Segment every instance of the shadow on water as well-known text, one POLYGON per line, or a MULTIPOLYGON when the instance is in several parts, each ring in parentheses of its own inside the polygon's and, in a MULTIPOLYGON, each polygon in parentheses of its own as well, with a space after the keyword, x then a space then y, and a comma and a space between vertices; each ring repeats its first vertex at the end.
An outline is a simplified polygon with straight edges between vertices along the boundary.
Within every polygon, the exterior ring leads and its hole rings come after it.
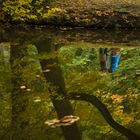
POLYGON ((1 27, 0 30, 1 34, 0 39, 1 63, 0 75, 1 105, 0 110, 2 110, 0 116, 0 139, 7 140, 13 139, 14 140, 55 140, 82 140, 105 140, 120 139, 124 140, 127 138, 131 140, 136 140, 140 139, 139 134, 140 127, 139 122, 139 92, 140 88, 139 83, 140 79, 139 75, 140 71, 139 57, 140 51, 140 37, 137 35, 139 31, 128 31, 130 30, 122 31, 90 30, 80 29, 60 28, 62 29, 52 28, 46 28, 34 27, 36 28, 26 27, 14 26, 11 28, 1 27), (58 123, 60 119, 65 125, 59 125, 53 128, 45 124, 46 119, 51 123, 50 119, 58 123), (78 116, 81 119, 67 126, 67 121, 73 121, 69 118, 62 120, 66 116, 71 116, 78 116), (116 55, 119 49, 123 49, 119 53, 119 61, 117 61, 116 55), (100 48, 108 48, 109 51, 102 53, 100 48), (133 61, 133 65, 129 63, 133 61), (96 107, 95 109, 92 105, 96 107))

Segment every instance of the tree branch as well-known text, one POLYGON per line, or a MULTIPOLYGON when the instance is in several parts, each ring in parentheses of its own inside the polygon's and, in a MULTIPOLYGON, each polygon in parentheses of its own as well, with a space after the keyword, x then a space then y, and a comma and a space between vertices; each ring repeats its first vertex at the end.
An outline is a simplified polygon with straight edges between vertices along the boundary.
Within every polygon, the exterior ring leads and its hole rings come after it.
POLYGON ((68 98, 74 100, 80 100, 89 102, 93 105, 100 111, 104 118, 111 127, 112 127, 119 132, 127 137, 128 139, 133 140, 140 140, 140 136, 139 136, 131 131, 131 130, 128 129, 116 122, 112 117, 109 111, 105 105, 95 96, 93 95, 89 95, 85 93, 76 93, 72 92, 74 93, 69 93, 69 94, 68 98))

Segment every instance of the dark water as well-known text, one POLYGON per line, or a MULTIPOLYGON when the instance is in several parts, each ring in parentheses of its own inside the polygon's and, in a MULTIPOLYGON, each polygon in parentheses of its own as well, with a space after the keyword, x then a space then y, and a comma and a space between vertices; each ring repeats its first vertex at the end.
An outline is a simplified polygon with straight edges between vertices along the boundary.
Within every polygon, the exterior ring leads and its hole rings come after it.
POLYGON ((75 29, 67 28, 42 27, 12 26, 11 27, 1 26, 0 29, 0 140, 86 140, 128 140, 126 139, 136 140, 140 140, 140 41, 139 30, 130 31, 130 30, 121 31, 84 29, 80 28, 75 29))

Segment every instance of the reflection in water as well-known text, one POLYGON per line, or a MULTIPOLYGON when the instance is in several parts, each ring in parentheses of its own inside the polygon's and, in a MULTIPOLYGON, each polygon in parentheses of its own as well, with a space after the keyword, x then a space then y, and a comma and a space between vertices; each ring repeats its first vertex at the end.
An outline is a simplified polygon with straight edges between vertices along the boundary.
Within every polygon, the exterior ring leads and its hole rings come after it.
POLYGON ((106 48, 100 48, 99 51, 100 57, 99 55, 100 63, 101 71, 106 72, 107 68, 107 63, 108 53, 108 49, 106 48))
POLYGON ((115 71, 118 67, 118 66, 120 59, 120 48, 115 48, 111 50, 110 59, 110 65, 109 72, 111 73, 115 71))
MULTIPOLYGON (((49 88, 50 96, 51 98, 56 111, 59 119, 65 116, 65 115, 69 115, 73 114, 73 110, 70 103, 66 98, 64 101, 63 96, 66 95, 64 79, 62 73, 62 71, 59 65, 59 62, 57 56, 53 58, 43 59, 40 62, 42 67, 42 71, 44 71, 45 69, 44 75, 46 79, 50 84, 54 88, 50 87, 49 88), (46 73, 46 69, 48 69, 51 71, 47 71, 46 73), (54 91, 55 87, 57 89, 54 91), (54 93, 55 91, 55 95, 53 95, 54 93), (59 98, 61 99, 58 99, 59 98)), ((58 48, 53 44, 52 39, 49 39, 45 40, 41 40, 38 42, 36 44, 37 49, 39 54, 44 53, 54 53, 56 52, 58 48)), ((81 138, 80 133, 78 129, 76 124, 73 124, 64 128, 62 125, 62 129, 65 139, 68 140, 74 139, 75 140, 80 140, 81 138)))
POLYGON ((24 90, 27 87, 23 85, 27 84, 26 83, 25 78, 24 80, 23 72, 27 64, 27 62, 23 59, 27 54, 27 49, 26 45, 22 44, 18 45, 11 45, 10 54, 10 63, 12 75, 11 81, 12 83, 11 95, 12 109, 11 126, 12 131, 11 135, 12 134, 11 138, 15 140, 17 140, 20 138, 21 140, 23 139, 27 139, 28 135, 27 133, 26 136, 23 132, 25 131, 27 127, 29 122, 28 117, 24 118, 23 117, 27 107, 28 103, 28 96, 24 90))
POLYGON ((109 50, 107 49, 109 48, 100 48, 99 50, 99 54, 100 64, 101 70, 102 72, 106 72, 107 70, 107 68, 110 73, 111 73, 115 71, 116 70, 117 70, 119 64, 120 58, 120 52, 121 48, 113 48, 109 50), (109 65, 109 69, 107 67, 108 55, 110 55, 110 59, 109 62, 110 62, 109 65), (110 54, 109 53, 110 51, 110 54))
POLYGON ((57 126, 70 126, 71 125, 80 119, 78 116, 68 115, 69 116, 64 116, 64 117, 58 120, 58 119, 49 120, 45 121, 45 124, 49 125, 50 127, 55 128, 57 126))
MULTIPOLYGON (((72 31, 72 35, 64 33, 58 36, 59 32, 55 32, 55 35, 47 31, 44 33, 38 31, 33 33, 28 31, 20 32, 17 31, 14 38, 7 38, 10 34, 2 36, 4 42, 8 40, 11 42, 10 49, 10 60, 6 59, 0 59, 0 139, 7 140, 13 139, 14 140, 64 140, 76 140, 80 139, 87 140, 110 140, 114 139, 125 140, 128 138, 132 140, 139 140, 140 124, 139 122, 140 118, 139 102, 140 80, 139 74, 140 68, 140 49, 132 47, 126 48, 120 52, 119 48, 114 48, 115 46, 103 44, 104 45, 93 44, 93 37, 88 43, 82 41, 89 41, 90 35, 87 31, 84 37, 82 32, 78 37, 72 31), (103 75, 100 70, 107 73, 107 68, 117 79, 112 81, 110 73, 103 75), (79 42, 66 42, 69 40, 74 40, 75 37, 79 42), (51 128, 49 125, 57 127, 51 128), (6 65, 2 63, 6 61, 6 65), (44 123, 50 124, 46 126, 44 123), (121 62, 120 59, 120 54, 121 52, 121 62), (86 44, 87 48, 84 48, 86 44)), ((5 43, 2 43, 1 47, 6 49, 5 43)), ((104 36, 103 41, 110 39, 104 36)), ((9 57, 5 54, 0 56, 1 58, 4 56, 9 57)))

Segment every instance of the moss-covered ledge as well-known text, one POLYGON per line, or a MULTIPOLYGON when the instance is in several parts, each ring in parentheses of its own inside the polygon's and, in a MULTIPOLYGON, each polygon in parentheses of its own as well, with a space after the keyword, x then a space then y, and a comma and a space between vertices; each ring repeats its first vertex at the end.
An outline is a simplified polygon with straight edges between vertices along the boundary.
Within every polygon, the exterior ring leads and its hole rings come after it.
POLYGON ((111 7, 104 7, 100 8, 96 7, 92 8, 84 8, 78 9, 80 8, 75 9, 71 8, 64 9, 63 11, 58 11, 56 15, 47 20, 43 19, 43 22, 49 24, 63 25, 72 26, 92 27, 103 28, 140 28, 140 11, 137 9, 140 9, 140 6, 124 6, 115 9, 111 7))
POLYGON ((91 7, 63 7, 48 7, 45 9, 41 10, 31 11, 25 8, 16 12, 11 16, 9 13, 5 12, 2 13, 2 11, 0 12, 3 18, 1 18, 1 22, 21 23, 34 24, 45 25, 66 26, 75 27, 79 27, 106 28, 140 28, 140 6, 138 5, 122 5, 118 7, 108 6, 101 6, 95 5, 91 7))

